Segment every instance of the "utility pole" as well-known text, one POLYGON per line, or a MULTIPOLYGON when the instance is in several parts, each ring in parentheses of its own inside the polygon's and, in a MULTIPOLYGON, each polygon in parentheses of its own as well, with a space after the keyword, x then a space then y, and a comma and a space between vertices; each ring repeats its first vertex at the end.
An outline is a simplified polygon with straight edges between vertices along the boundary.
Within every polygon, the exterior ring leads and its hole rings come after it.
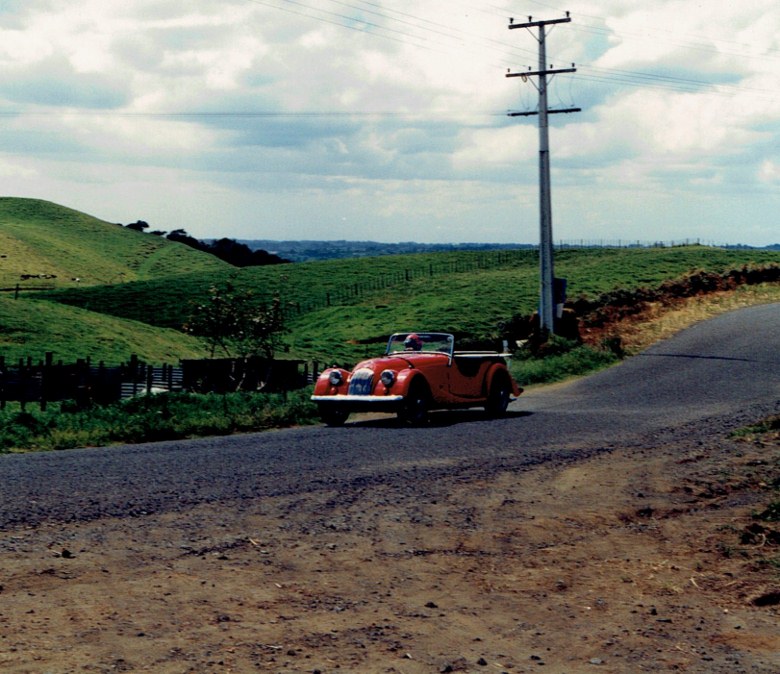
POLYGON ((524 82, 530 77, 538 77, 539 108, 537 112, 510 112, 509 117, 538 115, 539 141, 540 223, 540 303, 539 307, 540 329, 542 333, 554 334, 555 294, 555 281, 553 259, 552 216, 548 118, 550 114, 579 112, 582 108, 548 109, 547 93, 548 77, 563 73, 577 72, 573 63, 571 68, 555 69, 547 67, 546 46, 547 26, 570 22, 571 19, 567 11, 565 18, 539 21, 534 21, 529 15, 527 23, 514 23, 514 19, 510 19, 509 29, 525 28, 527 29, 538 28, 538 40, 539 45, 538 70, 519 73, 508 72, 505 77, 522 77, 524 82))

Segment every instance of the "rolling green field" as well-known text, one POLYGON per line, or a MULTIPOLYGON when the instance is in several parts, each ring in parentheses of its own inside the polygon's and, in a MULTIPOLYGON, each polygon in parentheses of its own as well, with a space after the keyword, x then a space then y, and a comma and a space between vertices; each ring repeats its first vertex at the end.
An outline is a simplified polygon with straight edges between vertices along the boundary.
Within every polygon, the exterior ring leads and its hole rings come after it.
MULTIPOLYGON (((390 332, 405 330, 440 330, 475 339, 495 338, 500 323, 518 314, 529 315, 537 305, 538 271, 537 253, 533 250, 454 252, 349 259, 237 269, 211 256, 150 234, 136 232, 51 203, 32 199, 0 198, 0 256, 0 269, 5 286, 14 286, 22 273, 57 273, 56 290, 0 295, 0 354, 11 360, 30 355, 37 359, 47 350, 66 362, 87 356, 110 363, 125 361, 132 352, 148 362, 170 362, 206 354, 201 343, 179 331, 212 286, 228 283, 252 290, 261 302, 280 292, 287 311, 287 357, 348 364, 380 350, 390 332)), ((570 249, 556 252, 556 275, 568 279, 568 297, 594 297, 617 288, 653 287, 698 269, 719 272, 750 265, 780 264, 780 252, 765 250, 731 250, 692 246, 675 248, 635 249, 570 249)))

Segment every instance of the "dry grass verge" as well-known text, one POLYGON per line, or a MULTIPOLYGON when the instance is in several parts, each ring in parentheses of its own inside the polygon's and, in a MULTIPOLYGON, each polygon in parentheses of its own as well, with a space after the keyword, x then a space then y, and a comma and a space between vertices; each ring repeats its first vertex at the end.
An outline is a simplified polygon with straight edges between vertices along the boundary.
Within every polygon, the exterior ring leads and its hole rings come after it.
POLYGON ((608 336, 617 335, 628 353, 636 353, 655 343, 663 340, 696 323, 733 310, 755 305, 780 302, 780 283, 767 283, 753 286, 741 286, 731 291, 724 291, 677 300, 671 305, 659 302, 651 304, 641 313, 627 317, 598 330, 594 329, 585 334, 585 342, 596 343, 608 336))

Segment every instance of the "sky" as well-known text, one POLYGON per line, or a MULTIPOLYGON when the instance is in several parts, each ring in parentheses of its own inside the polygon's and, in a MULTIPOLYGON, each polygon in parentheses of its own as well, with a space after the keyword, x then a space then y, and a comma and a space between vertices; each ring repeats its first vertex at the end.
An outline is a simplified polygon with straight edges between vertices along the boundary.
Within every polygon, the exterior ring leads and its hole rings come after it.
POLYGON ((546 29, 547 65, 577 72, 553 75, 549 83, 550 109, 582 108, 580 112, 550 115, 553 239, 557 242, 694 242, 766 246, 780 241, 780 7, 775 0, 573 0, 567 5, 529 0, 392 0, 79 0, 1 0, 0 15, 0 195, 46 199, 118 224, 143 220, 158 230, 182 229, 199 238, 354 240, 438 243, 536 243, 539 239, 538 116, 508 116, 538 110, 537 78, 505 77, 505 73, 538 70, 538 29, 508 29, 509 23, 572 17, 546 29))

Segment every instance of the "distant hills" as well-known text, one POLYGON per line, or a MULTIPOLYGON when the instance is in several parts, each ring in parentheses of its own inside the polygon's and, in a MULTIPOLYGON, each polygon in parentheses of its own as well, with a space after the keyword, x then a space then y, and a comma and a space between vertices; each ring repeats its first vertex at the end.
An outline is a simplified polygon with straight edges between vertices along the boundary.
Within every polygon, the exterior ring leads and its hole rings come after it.
MULTIPOLYGON (((413 242, 387 243, 368 241, 358 241, 336 240, 331 241, 299 240, 242 239, 238 240, 253 250, 263 250, 294 262, 302 262, 322 260, 440 252, 507 250, 531 249, 537 247, 533 244, 467 243, 431 244, 413 242)), ((780 250, 780 243, 760 248, 743 245, 719 246, 728 249, 737 249, 780 250)), ((613 247, 613 244, 580 245, 572 243, 569 247, 613 247)), ((616 247, 645 247, 640 245, 629 245, 623 244, 616 247)))
POLYGON ((413 242, 387 243, 368 241, 353 241, 341 240, 327 241, 305 240, 288 240, 282 241, 259 239, 240 239, 239 241, 253 250, 263 250, 294 262, 301 262, 331 259, 336 259, 441 252, 504 250, 515 250, 535 247, 530 244, 458 243, 442 244, 429 244, 413 242))

